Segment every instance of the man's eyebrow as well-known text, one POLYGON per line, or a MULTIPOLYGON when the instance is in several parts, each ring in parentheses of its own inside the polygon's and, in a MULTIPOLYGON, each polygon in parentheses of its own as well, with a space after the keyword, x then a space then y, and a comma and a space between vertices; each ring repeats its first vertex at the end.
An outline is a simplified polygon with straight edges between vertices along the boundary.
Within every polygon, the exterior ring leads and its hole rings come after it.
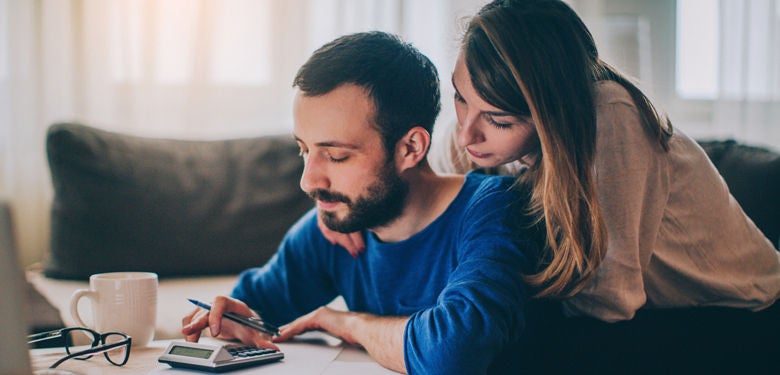
POLYGON ((361 148, 357 145, 356 145, 344 142, 332 141, 327 141, 325 142, 319 142, 315 143, 316 146, 321 147, 327 147, 342 148, 355 150, 361 148))
MULTIPOLYGON (((361 148, 357 145, 345 142, 335 141, 324 141, 322 142, 318 142, 313 145, 320 147, 325 147, 342 148, 354 150, 360 149, 361 148)), ((301 143, 306 144, 298 137, 294 136, 295 140, 301 143)))

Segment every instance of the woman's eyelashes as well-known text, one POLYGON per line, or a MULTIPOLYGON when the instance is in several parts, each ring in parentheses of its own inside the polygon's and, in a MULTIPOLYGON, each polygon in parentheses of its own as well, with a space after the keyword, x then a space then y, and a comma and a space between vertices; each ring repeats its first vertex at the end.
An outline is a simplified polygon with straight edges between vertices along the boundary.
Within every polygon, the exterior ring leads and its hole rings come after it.
POLYGON ((483 116, 487 119, 487 121, 497 128, 502 129, 507 129, 512 128, 513 124, 512 122, 508 122, 500 121, 496 120, 493 115, 487 113, 483 116))
POLYGON ((465 99, 458 93, 460 92, 455 91, 454 96, 454 100, 460 103, 465 103, 465 99))
MULTIPOLYGON (((495 119, 493 114, 489 113, 483 113, 483 117, 491 124, 497 128, 502 129, 507 129, 512 128, 513 124, 510 120, 509 122, 505 121, 499 121, 495 119)), ((459 103, 466 104, 465 99, 461 96, 459 92, 455 91, 454 96, 454 100, 459 103)))

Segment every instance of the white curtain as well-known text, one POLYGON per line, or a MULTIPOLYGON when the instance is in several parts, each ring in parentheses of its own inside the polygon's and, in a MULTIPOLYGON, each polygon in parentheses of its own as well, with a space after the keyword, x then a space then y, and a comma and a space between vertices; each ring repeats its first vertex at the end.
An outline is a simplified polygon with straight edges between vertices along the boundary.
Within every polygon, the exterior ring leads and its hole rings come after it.
MULTIPOLYGON (((293 74, 315 48, 337 36, 350 32, 377 29, 400 34, 427 54, 438 67, 442 83, 443 110, 436 127, 452 126, 454 122, 450 77, 464 18, 475 13, 487 0, 0 0, 0 197, 12 201, 18 243, 25 264, 43 259, 48 245, 48 219, 51 190, 44 146, 46 128, 57 121, 78 121, 101 128, 141 135, 197 139, 212 139, 289 132, 291 128, 290 106, 293 74)), ((780 148, 780 0, 720 0, 719 93, 713 102, 712 121, 705 132, 780 148)), ((634 1, 569 0, 596 35, 603 51, 626 54, 621 46, 609 46, 611 31, 603 16, 616 4, 631 5, 634 1)), ((434 147, 447 143, 440 131, 434 133, 434 147)))
POLYGON ((721 0, 719 12, 720 31, 719 42, 719 92, 713 107, 714 126, 717 131, 751 143, 768 146, 780 151, 780 0, 721 0))
POLYGON ((56 121, 77 121, 101 128, 139 135, 196 139, 213 139, 289 132, 291 128, 291 82, 295 72, 315 48, 337 36, 351 32, 376 29, 397 33, 420 48, 440 69, 444 101, 441 123, 452 122, 450 76, 456 53, 462 17, 472 14, 485 0, 115 0, 0 0, 0 197, 11 200, 15 218, 17 241, 25 265, 44 259, 48 245, 48 216, 52 193, 44 147, 46 128, 56 121))

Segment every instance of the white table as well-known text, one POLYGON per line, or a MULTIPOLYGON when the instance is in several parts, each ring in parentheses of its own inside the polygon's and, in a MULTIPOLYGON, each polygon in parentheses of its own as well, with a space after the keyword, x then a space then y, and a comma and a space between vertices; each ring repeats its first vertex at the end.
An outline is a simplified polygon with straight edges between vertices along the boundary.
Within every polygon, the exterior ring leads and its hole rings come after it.
MULTIPOLYGON (((350 374, 372 375, 377 374, 396 374, 377 363, 362 349, 342 343, 338 340, 314 333, 310 333, 297 340, 278 344, 285 356, 282 361, 231 372, 228 374, 319 374, 323 375, 350 374)), ((172 340, 153 341, 148 347, 142 348, 133 347, 127 364, 121 367, 109 364, 101 354, 84 361, 71 359, 59 365, 57 369, 68 370, 78 374, 88 375, 121 374, 204 374, 202 372, 172 368, 165 364, 158 363, 157 359, 172 340)), ((64 355, 64 350, 57 348, 49 349, 34 349, 30 351, 33 370, 45 369, 64 355)), ((209 342, 212 338, 203 338, 202 342, 209 342)))

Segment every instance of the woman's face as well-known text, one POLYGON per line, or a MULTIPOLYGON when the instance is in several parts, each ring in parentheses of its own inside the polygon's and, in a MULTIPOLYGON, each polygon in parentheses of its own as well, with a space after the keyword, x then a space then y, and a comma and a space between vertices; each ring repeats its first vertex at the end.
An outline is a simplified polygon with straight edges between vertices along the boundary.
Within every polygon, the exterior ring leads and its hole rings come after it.
POLYGON ((481 167, 493 167, 519 160, 537 150, 539 144, 535 125, 530 117, 518 116, 490 105, 479 96, 471 82, 471 77, 465 64, 465 59, 461 53, 456 63, 452 79, 455 92, 455 107, 459 125, 458 129, 457 140, 459 147, 465 148, 471 161, 481 167))

